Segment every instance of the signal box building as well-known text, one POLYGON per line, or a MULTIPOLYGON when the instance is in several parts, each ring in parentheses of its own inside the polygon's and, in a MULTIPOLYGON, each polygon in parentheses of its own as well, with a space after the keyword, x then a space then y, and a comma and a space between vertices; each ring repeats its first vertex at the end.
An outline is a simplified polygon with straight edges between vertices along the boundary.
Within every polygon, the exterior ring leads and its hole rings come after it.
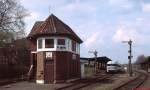
POLYGON ((69 26, 64 23, 54 15, 52 14, 44 21, 36 22, 33 27, 27 38, 30 43, 31 57, 31 67, 29 72, 30 74, 30 78, 35 80, 38 83, 47 83, 45 84, 51 83, 55 83, 64 82, 70 79, 80 78, 81 74, 80 65, 80 45, 82 42, 82 41, 74 32, 69 26))

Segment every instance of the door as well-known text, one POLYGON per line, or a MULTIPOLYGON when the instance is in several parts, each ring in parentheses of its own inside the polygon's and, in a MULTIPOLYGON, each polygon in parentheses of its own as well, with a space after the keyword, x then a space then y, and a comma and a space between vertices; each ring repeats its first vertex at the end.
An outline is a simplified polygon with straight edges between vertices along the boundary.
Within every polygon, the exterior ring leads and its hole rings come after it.
POLYGON ((35 53, 31 53, 31 64, 29 72, 31 73, 29 73, 30 75, 29 79, 32 80, 36 80, 36 76, 37 64, 37 54, 35 53))
POLYGON ((45 67, 44 72, 45 70, 44 76, 44 80, 46 84, 53 83, 54 81, 54 61, 52 60, 45 60, 45 67))
POLYGON ((33 56, 33 79, 36 80, 36 76, 37 68, 37 53, 34 53, 33 56))

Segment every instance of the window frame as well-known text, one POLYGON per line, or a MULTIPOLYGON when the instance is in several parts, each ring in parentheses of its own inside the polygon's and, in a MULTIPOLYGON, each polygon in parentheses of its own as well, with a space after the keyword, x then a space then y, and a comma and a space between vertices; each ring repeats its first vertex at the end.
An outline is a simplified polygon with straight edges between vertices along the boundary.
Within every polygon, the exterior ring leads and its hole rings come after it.
POLYGON ((41 38, 37 40, 37 48, 40 49, 44 48, 43 47, 43 38, 42 40, 41 38), (39 41, 41 41, 41 45, 40 43, 41 47, 39 48, 39 41))
POLYGON ((51 48, 54 48, 55 45, 54 40, 55 39, 49 38, 45 38, 45 45, 44 43, 45 49, 51 48), (46 40, 53 40, 53 45, 46 45, 46 40), (47 46, 48 46, 48 47, 47 48, 47 46), (49 46, 50 46, 50 47, 49 48, 49 46))
POLYGON ((57 38, 57 45, 60 45, 61 47, 61 45, 65 46, 66 44, 66 39, 64 38, 57 38), (59 44, 58 41, 59 40, 64 40, 64 44, 59 44))
POLYGON ((57 40, 56 47, 57 45, 57 50, 61 50, 64 51, 64 50, 68 51, 67 42, 67 38, 64 38, 61 37, 57 38, 56 42, 57 40), (59 46, 58 41, 59 39, 63 39, 65 41, 64 44, 65 45, 61 44, 63 45, 60 44, 59 46))
POLYGON ((71 50, 74 52, 78 51, 76 50, 77 44, 76 46, 76 41, 72 40, 71 42, 72 42, 71 46, 72 46, 71 50))
POLYGON ((37 52, 44 51, 66 51, 78 54, 80 54, 80 44, 74 40, 71 39, 67 37, 39 37, 38 39, 37 37, 37 52), (54 47, 52 48, 46 48, 46 45, 45 47, 46 41, 45 43, 46 39, 53 39, 54 41, 54 47), (60 45, 58 43, 59 38, 60 39, 64 39, 65 41, 65 45, 60 45), (39 47, 38 44, 38 40, 42 40, 42 48, 38 48, 39 47), (73 41, 75 45, 74 46, 74 50, 72 50, 73 46, 72 45, 73 41), (58 48, 59 45, 60 47, 62 46, 62 49, 58 48))

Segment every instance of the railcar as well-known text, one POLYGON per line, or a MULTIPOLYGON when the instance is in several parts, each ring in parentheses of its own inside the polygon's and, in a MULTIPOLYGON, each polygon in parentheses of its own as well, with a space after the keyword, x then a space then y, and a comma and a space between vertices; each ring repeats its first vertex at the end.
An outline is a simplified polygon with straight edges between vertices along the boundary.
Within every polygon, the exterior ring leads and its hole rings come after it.
POLYGON ((122 69, 121 65, 117 64, 107 64, 107 71, 106 69, 107 73, 112 72, 117 72, 115 73, 120 72, 122 71, 122 69))

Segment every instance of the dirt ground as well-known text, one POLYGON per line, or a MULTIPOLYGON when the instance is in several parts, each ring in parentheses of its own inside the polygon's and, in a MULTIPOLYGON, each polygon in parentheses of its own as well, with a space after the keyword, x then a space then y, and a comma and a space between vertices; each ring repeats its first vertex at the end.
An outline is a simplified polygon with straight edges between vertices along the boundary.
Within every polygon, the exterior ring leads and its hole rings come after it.
POLYGON ((149 71, 148 76, 147 80, 136 90, 143 90, 141 89, 146 90, 150 90, 150 72, 149 71))
POLYGON ((96 84, 91 84, 93 85, 80 89, 83 90, 112 90, 118 86, 119 86, 125 83, 126 82, 127 82, 135 78, 137 75, 134 74, 133 77, 129 77, 129 75, 127 74, 114 74, 113 76, 104 81, 95 83, 96 84))
MULTIPOLYGON (((106 79, 101 81, 95 82, 85 87, 78 89, 79 90, 111 90, 116 87, 136 77, 138 75, 131 77, 129 77, 128 74, 113 74, 112 76, 106 79)), ((42 85, 31 82, 23 81, 25 82, 19 82, 3 86, 0 86, 0 90, 55 90, 55 89, 63 87, 69 85, 68 83, 64 84, 52 84, 42 85)), ((64 89, 67 90, 69 89, 64 89)))

